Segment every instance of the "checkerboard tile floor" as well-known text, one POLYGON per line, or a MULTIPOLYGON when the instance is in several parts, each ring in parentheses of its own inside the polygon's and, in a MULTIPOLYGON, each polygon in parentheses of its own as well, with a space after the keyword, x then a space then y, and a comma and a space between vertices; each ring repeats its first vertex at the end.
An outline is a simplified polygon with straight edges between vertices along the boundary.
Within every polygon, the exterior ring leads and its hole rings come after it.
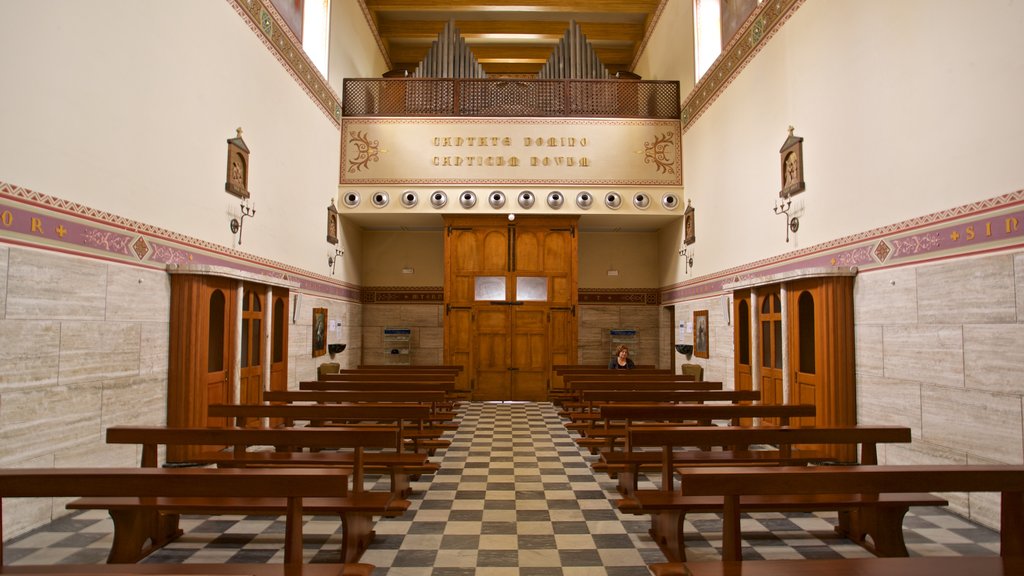
MULTIPOLYGON (((650 574, 645 565, 665 559, 648 534, 646 517, 621 515, 614 509, 615 482, 588 469, 596 457, 578 449, 552 405, 545 403, 473 403, 463 406, 459 431, 448 433, 452 446, 436 454, 441 470, 414 483, 411 510, 401 518, 377 521, 376 539, 361 560, 378 566, 374 574, 392 576, 501 576, 594 575, 625 576, 650 574)), ((283 519, 251 516, 184 517, 185 536, 147 558, 146 562, 282 562, 283 519)), ((758 513, 744 519, 744 558, 820 558, 870 556, 863 548, 834 534, 835 514, 758 513)), ((7 564, 103 563, 112 538, 110 522, 104 511, 86 511, 61 519, 7 543, 4 552, 7 564)), ((913 509, 905 521, 906 540, 912 555, 973 555, 998 553, 999 535, 939 509, 913 509)), ((305 522, 305 555, 308 562, 336 562, 341 539, 336 518, 313 516, 305 522)), ((690 560, 720 559, 721 521, 715 514, 693 514, 687 520, 687 552, 690 560)), ((369 486, 386 490, 387 478, 369 478, 369 486)), ((655 487, 654 480, 645 480, 642 488, 655 487)))

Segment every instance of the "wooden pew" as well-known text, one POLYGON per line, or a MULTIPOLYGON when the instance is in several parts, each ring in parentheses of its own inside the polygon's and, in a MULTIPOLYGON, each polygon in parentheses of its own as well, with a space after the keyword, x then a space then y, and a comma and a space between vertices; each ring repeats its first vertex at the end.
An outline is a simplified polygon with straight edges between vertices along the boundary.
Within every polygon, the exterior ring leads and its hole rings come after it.
MULTIPOLYGON (((341 557, 345 562, 356 562, 373 538, 372 516, 400 517, 411 504, 399 493, 400 485, 394 486, 391 492, 364 491, 363 486, 367 449, 394 448, 399 440, 397 428, 361 429, 279 429, 185 428, 114 426, 107 429, 107 443, 142 445, 141 467, 149 470, 158 466, 158 447, 172 445, 233 446, 232 452, 213 450, 200 456, 197 462, 230 468, 309 467, 327 471, 339 470, 352 478, 351 490, 345 482, 330 497, 307 499, 305 506, 310 513, 338 515, 343 526, 341 557), (328 452, 309 453, 295 452, 246 452, 249 446, 279 446, 294 450, 300 447, 320 449, 329 447, 351 449, 350 453, 328 452)), ((112 550, 110 562, 134 562, 179 536, 178 521, 181 514, 284 514, 283 501, 279 498, 247 498, 240 494, 238 498, 165 498, 153 506, 135 499, 82 497, 66 505, 70 509, 107 509, 117 524, 121 512, 130 515, 123 522, 133 522, 143 512, 153 516, 148 525, 151 548, 145 548, 139 541, 112 550)))
POLYGON ((431 410, 429 406, 413 403, 404 404, 394 403, 361 403, 357 404, 330 404, 308 405, 280 404, 212 404, 208 406, 208 416, 233 418, 237 427, 247 427, 252 420, 279 419, 288 427, 293 426, 296 421, 309 421, 311 426, 340 425, 351 426, 358 423, 374 426, 392 423, 398 427, 400 437, 412 443, 414 452, 423 452, 431 456, 437 448, 448 448, 450 441, 440 438, 444 430, 426 427, 431 418, 431 410))
MULTIPOLYGON (((683 565, 660 564, 650 567, 657 575, 684 574, 696 576, 753 575, 785 575, 814 573, 841 576, 868 574, 875 576, 901 576, 923 574, 942 576, 964 575, 981 576, 1024 574, 1024 466, 996 465, 928 465, 922 466, 885 466, 748 468, 680 469, 680 481, 683 491, 692 496, 722 498, 724 502, 723 529, 723 562, 694 562, 683 565), (906 492, 913 490, 936 492, 1001 492, 1000 559, 964 557, 956 558, 891 558, 827 560, 795 571, 792 564, 770 560, 741 562, 740 515, 745 508, 744 499, 758 497, 820 496, 843 493, 863 494, 866 500, 881 494, 906 492)), ((879 505, 876 509, 875 549, 883 556, 905 555, 902 532, 902 513, 879 505)))
MULTIPOLYGON (((670 561, 685 561, 684 520, 687 512, 721 511, 724 505, 723 498, 711 496, 693 496, 673 489, 673 474, 687 452, 675 452, 676 447, 709 446, 727 446, 734 450, 762 444, 777 445, 781 457, 791 456, 794 445, 861 444, 860 461, 862 465, 877 465, 877 444, 885 442, 911 442, 910 428, 885 426, 815 427, 798 428, 780 427, 737 427, 725 426, 697 427, 645 426, 628 431, 630 447, 660 447, 662 454, 662 488, 658 490, 637 490, 617 502, 618 510, 626 514, 651 515, 652 521, 650 533, 670 561)), ((865 498, 859 494, 821 494, 806 496, 767 496, 746 498, 742 502, 745 511, 810 511, 835 510, 840 513, 837 532, 867 547, 866 537, 870 535, 877 543, 877 537, 893 534, 891 527, 865 522, 864 518, 884 518, 889 522, 901 521, 910 506, 939 506, 948 504, 945 500, 925 493, 884 493, 872 498, 865 498), (885 508, 886 514, 879 514, 877 510, 885 508)), ((882 545, 882 551, 891 555, 902 546, 902 556, 907 554, 901 541, 882 545)), ((728 459, 717 464, 728 466, 728 459)))
MULTIPOLYGON (((588 430, 589 443, 577 441, 583 447, 603 445, 600 461, 591 466, 594 470, 614 473, 618 476, 620 492, 627 496, 636 490, 640 468, 659 467, 663 466, 663 453, 651 451, 634 451, 627 441, 624 451, 613 451, 617 441, 627 437, 627 430, 646 425, 664 426, 666 422, 689 422, 709 427, 713 420, 727 420, 733 426, 739 426, 742 420, 767 417, 778 418, 781 426, 788 426, 791 418, 812 417, 817 413, 814 405, 748 405, 726 404, 651 405, 635 404, 611 404, 600 407, 605 426, 588 430)), ((738 463, 761 463, 804 464, 829 460, 824 452, 816 450, 760 450, 738 449, 726 451, 713 451, 706 445, 699 451, 673 452, 673 458, 679 457, 679 464, 698 465, 719 464, 724 461, 738 463)))
POLYGON ((350 404, 363 402, 372 403, 418 403, 427 405, 431 407, 430 426, 446 430, 457 430, 458 424, 450 422, 457 417, 456 413, 446 410, 448 403, 444 390, 417 390, 407 391, 385 390, 292 390, 288 391, 263 391, 263 400, 267 402, 298 403, 350 404))
MULTIPOLYGON (((0 470, 0 498, 27 497, 82 497, 115 500, 126 505, 110 508, 115 530, 109 562, 132 562, 150 534, 148 528, 154 520, 152 506, 168 500, 180 499, 201 500, 240 499, 276 502, 276 510, 285 517, 285 564, 236 564, 232 565, 196 564, 184 569, 181 564, 105 565, 1 566, 0 573, 23 574, 187 574, 237 574, 290 576, 369 575, 373 567, 365 564, 347 564, 303 565, 303 513, 309 511, 308 503, 333 497, 347 488, 347 476, 343 471, 278 469, 270 470, 170 469, 152 468, 25 468, 0 470)), ((0 547, 0 566, 4 562, 0 547)))
POLYGON ((565 411, 563 415, 572 421, 566 427, 572 429, 578 429, 589 426, 592 422, 601 420, 600 408, 604 405, 621 403, 634 404, 640 403, 659 404, 675 404, 679 403, 698 404, 709 402, 735 403, 749 401, 760 401, 761 395, 760 391, 746 390, 581 390, 579 411, 565 411))
POLYGON ((592 365, 553 365, 552 370, 552 378, 548 387, 548 393, 549 399, 556 402, 569 391, 566 385, 567 380, 577 375, 590 376, 597 378, 614 376, 615 373, 626 374, 668 375, 672 373, 670 369, 658 369, 651 365, 636 365, 632 370, 623 370, 609 369, 606 364, 602 366, 592 365))
POLYGON ((620 379, 576 381, 567 382, 568 394, 560 399, 560 404, 564 409, 559 415, 564 415, 584 407, 581 401, 583 392, 589 390, 623 391, 630 390, 723 390, 723 382, 695 381, 691 378, 650 380, 625 378, 620 379))

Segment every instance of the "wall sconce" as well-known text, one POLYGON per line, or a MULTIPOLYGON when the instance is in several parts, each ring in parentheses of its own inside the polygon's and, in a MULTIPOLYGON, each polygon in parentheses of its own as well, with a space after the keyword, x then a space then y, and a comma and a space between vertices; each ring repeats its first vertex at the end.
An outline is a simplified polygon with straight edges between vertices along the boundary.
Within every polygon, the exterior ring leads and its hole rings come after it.
POLYGON ((799 219, 795 216, 790 216, 791 203, 792 203, 791 197, 785 195, 783 202, 780 204, 777 200, 773 209, 775 215, 782 214, 786 215, 786 241, 788 244, 790 232, 796 233, 799 228, 799 219))
POLYGON ((229 227, 232 234, 238 234, 238 244, 242 244, 242 238, 241 233, 245 216, 254 217, 255 213, 254 202, 252 207, 248 206, 244 200, 240 205, 241 211, 241 219, 233 218, 230 222, 229 227))
POLYGON ((328 255, 328 264, 331 268, 331 275, 334 275, 335 271, 335 266, 338 260, 344 255, 344 251, 336 248, 335 251, 335 255, 328 255))
POLYGON ((689 271, 693 266, 694 250, 687 251, 689 247, 684 245, 680 251, 679 250, 679 254, 683 259, 685 268, 684 273, 689 275, 689 271))

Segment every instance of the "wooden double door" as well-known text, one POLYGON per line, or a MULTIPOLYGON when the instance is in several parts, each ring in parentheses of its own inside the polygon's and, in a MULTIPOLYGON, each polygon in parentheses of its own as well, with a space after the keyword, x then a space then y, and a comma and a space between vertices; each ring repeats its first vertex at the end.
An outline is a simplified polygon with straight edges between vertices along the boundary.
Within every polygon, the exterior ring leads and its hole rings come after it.
POLYGON ((464 365, 466 379, 476 400, 545 400, 553 364, 572 363, 576 356, 577 243, 575 218, 520 217, 513 221, 503 217, 446 217, 445 268, 445 363, 464 365))

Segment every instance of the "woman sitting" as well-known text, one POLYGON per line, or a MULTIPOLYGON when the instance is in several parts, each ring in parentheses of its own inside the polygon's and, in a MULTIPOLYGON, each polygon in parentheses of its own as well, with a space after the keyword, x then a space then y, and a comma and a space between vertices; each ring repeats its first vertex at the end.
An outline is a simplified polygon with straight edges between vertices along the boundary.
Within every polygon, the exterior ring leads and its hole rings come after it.
POLYGON ((609 363, 608 369, 634 369, 634 363, 628 356, 628 347, 624 345, 619 345, 616 350, 616 354, 609 363))

